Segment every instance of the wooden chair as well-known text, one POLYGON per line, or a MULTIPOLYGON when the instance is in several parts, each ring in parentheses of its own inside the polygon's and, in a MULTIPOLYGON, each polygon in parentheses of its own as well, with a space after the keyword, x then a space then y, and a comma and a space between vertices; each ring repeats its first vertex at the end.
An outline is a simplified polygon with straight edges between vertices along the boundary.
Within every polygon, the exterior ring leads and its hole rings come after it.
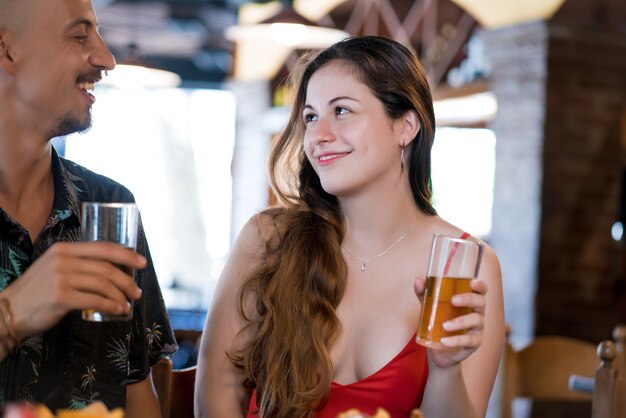
POLYGON ((569 391, 568 383, 571 375, 576 375, 592 377, 597 365, 596 348, 594 344, 584 341, 565 337, 551 336, 538 336, 529 345, 518 351, 513 348, 507 340, 503 356, 502 387, 502 418, 512 418, 512 408, 513 400, 518 397, 524 397, 534 400, 557 401, 591 401, 592 397, 591 393, 581 393, 569 391))
POLYGON ((162 418, 169 418, 169 412, 171 401, 171 384, 172 363, 169 358, 162 358, 152 367, 151 371, 153 384, 158 398, 162 414, 162 418))
POLYGON ((615 327, 613 334, 613 341, 604 341, 599 344, 597 351, 598 358, 600 359, 600 364, 596 369, 593 395, 592 412, 592 418, 622 418, 626 417, 626 325, 619 325, 615 327))
POLYGON ((194 394, 195 386, 196 366, 178 370, 173 369, 171 360, 168 358, 162 358, 152 367, 152 377, 156 392, 159 398, 162 414, 162 418, 194 418, 194 394))
POLYGON ((202 334, 202 330, 177 329, 176 328, 173 332, 176 339, 179 342, 186 340, 192 341, 194 344, 198 345, 202 334))

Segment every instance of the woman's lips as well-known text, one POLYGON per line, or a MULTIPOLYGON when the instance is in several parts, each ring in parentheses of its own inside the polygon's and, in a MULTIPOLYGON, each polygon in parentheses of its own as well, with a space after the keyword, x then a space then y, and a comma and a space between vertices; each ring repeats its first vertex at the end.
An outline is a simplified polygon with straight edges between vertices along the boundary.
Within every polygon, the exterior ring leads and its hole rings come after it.
POLYGON ((348 154, 347 152, 344 152, 340 153, 329 153, 321 155, 318 158, 318 165, 322 166, 327 165, 329 165, 338 160, 342 158, 348 154))

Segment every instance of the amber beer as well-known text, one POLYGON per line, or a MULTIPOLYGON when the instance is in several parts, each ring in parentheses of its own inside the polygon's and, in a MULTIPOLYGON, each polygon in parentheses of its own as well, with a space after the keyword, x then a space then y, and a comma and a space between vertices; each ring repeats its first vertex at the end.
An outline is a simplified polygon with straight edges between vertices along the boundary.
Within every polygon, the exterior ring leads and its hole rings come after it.
POLYGON ((440 338, 464 334, 468 330, 446 331, 442 325, 446 321, 471 313, 471 308, 453 306, 451 300, 454 295, 465 293, 471 293, 470 280, 477 277, 483 250, 483 244, 475 241, 462 238, 451 237, 437 234, 433 238, 423 299, 420 322, 417 334, 417 342, 422 345, 435 348, 442 348, 440 338))
POLYGON ((438 342, 443 337, 465 334, 466 330, 455 331, 447 332, 442 326, 443 322, 459 316, 465 315, 470 313, 471 309, 467 307, 456 307, 452 305, 451 299, 455 294, 466 293, 472 293, 469 285, 470 279, 466 278, 446 277, 438 278, 434 276, 429 276, 426 280, 422 313, 419 328, 418 339, 438 342))

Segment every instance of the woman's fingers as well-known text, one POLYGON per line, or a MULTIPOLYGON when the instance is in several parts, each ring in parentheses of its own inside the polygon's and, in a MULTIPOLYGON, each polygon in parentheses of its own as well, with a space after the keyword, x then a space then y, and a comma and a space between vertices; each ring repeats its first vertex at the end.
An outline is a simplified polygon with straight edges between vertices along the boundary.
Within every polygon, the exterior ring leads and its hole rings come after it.
POLYGON ((486 285, 481 280, 472 280, 470 286, 474 292, 470 293, 465 293, 454 295, 451 300, 452 305, 458 308, 471 308, 471 313, 459 316, 446 321, 442 324, 443 328, 447 331, 474 330, 482 330, 484 327, 484 316, 486 304, 486 299, 485 295, 487 291, 486 285))
POLYGON ((441 339, 441 344, 448 348, 461 348, 468 352, 472 352, 476 350, 482 343, 482 332, 467 332, 469 333, 456 336, 449 337, 445 337, 441 339))
POLYGON ((482 280, 478 279, 472 279, 470 282, 470 287, 473 292, 476 293, 480 294, 485 295, 487 294, 488 288, 487 284, 482 280))
POLYGON ((484 312, 485 314, 487 286, 482 280, 475 279, 470 281, 470 287, 473 293, 465 293, 454 295, 451 300, 452 304, 456 307, 461 307, 470 308, 471 312, 467 314, 459 316, 444 322, 442 325, 445 330, 449 332, 461 331, 466 330, 464 334, 443 338, 441 343, 448 348, 462 348, 471 352, 478 348, 482 343, 482 333, 485 321, 484 312))
POLYGON ((417 296, 421 298, 423 295, 425 288, 426 279, 423 277, 418 277, 415 279, 414 286, 414 290, 417 296))
POLYGON ((429 351, 429 356, 438 367, 446 368, 457 364, 465 359, 479 348, 483 341, 483 331, 485 324, 486 295, 488 290, 487 285, 481 280, 473 278, 470 282, 470 288, 471 292, 454 295, 451 299, 452 304, 458 308, 468 308, 469 313, 456 317, 444 322, 442 325, 445 330, 449 332, 465 331, 459 335, 448 336, 441 338, 440 343, 447 349, 441 350, 433 349, 429 351))
POLYGON ((444 322, 442 325, 445 330, 449 332, 464 330, 480 330, 484 329, 484 316, 478 313, 474 312, 469 314, 457 317, 453 319, 444 322))
POLYGON ((484 312, 486 304, 486 299, 484 295, 473 293, 464 293, 453 296, 451 300, 452 305, 456 307, 466 307, 471 308, 475 312, 484 312))

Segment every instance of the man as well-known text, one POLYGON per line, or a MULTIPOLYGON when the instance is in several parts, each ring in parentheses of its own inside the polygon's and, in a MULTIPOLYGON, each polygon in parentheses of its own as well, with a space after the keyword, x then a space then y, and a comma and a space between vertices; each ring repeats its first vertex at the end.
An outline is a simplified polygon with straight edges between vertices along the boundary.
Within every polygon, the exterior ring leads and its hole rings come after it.
POLYGON ((87 129, 91 123, 90 109, 95 100, 93 91, 103 72, 114 68, 115 61, 99 34, 91 0, 0 0, 0 344, 0 410, 9 402, 27 401, 47 404, 51 409, 79 408, 99 399, 110 408, 125 407, 127 417, 160 417, 158 402, 151 382, 150 367, 160 358, 177 350, 141 227, 137 253, 113 244, 76 242, 80 236, 80 202, 85 201, 133 201, 133 196, 122 186, 59 157, 50 144, 50 138, 87 129), (104 323, 87 322, 80 318, 80 309, 91 308, 110 313, 129 312, 129 299, 135 300, 132 321, 104 323), (136 269, 135 281, 114 265, 124 265, 136 269))

